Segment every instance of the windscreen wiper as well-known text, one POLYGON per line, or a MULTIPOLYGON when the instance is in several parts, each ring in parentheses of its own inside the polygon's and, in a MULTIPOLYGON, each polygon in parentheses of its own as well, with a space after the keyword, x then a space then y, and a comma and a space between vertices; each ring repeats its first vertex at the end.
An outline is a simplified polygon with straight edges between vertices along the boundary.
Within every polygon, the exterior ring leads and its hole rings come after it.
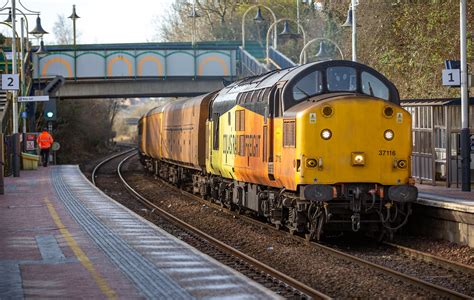
POLYGON ((313 97, 300 88, 296 86, 294 87, 297 89, 302 93, 309 99, 311 97, 313 97))

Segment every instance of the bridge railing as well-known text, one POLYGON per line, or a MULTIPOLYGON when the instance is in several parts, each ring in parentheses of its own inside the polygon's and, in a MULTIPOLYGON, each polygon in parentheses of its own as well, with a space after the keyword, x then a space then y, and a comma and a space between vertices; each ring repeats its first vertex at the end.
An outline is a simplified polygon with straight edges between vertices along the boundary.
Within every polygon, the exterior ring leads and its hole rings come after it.
POLYGON ((269 58, 271 63, 276 67, 280 69, 283 69, 291 67, 296 66, 296 63, 295 63, 281 52, 277 50, 270 46, 269 51, 269 58))
POLYGON ((247 51, 241 47, 239 47, 240 58, 241 68, 241 75, 244 77, 252 76, 262 74, 268 72, 269 70, 265 65, 261 63, 253 56, 247 51))

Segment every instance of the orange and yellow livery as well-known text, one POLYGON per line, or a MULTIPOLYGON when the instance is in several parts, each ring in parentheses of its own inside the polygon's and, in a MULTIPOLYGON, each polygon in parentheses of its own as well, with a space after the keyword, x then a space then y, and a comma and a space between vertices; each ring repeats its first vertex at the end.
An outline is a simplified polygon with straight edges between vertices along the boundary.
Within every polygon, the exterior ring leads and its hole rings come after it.
POLYGON ((417 190, 412 184, 410 175, 412 143, 411 136, 411 115, 399 105, 399 95, 394 85, 382 75, 368 66, 350 61, 324 61, 276 71, 241 80, 213 93, 169 103, 148 113, 139 122, 139 145, 142 162, 148 170, 173 183, 190 187, 195 192, 233 208, 250 210, 278 226, 285 226, 292 232, 306 233, 310 239, 319 239, 323 227, 328 230, 360 230, 393 232, 404 224, 411 212, 410 205, 417 197, 417 190))

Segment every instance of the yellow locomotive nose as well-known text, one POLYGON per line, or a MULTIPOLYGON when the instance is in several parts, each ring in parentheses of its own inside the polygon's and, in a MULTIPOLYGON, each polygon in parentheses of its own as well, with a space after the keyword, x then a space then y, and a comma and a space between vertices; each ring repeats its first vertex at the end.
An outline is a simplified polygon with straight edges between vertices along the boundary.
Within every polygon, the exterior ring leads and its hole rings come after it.
POLYGON ((352 96, 346 96, 317 102, 299 115, 299 122, 296 127, 298 140, 295 161, 299 161, 301 167, 298 171, 297 179, 299 184, 327 184, 365 182, 375 183, 383 185, 398 185, 407 182, 410 171, 411 139, 411 118, 408 112, 385 101, 377 99, 360 97, 356 99, 352 96), (318 161, 317 165, 313 162, 307 163, 310 158, 318 161), (324 111, 330 104, 331 110, 324 111), (324 160, 324 164, 318 163, 320 159, 324 160))
POLYGON ((361 152, 352 152, 351 155, 352 159, 351 159, 353 167, 354 166, 364 166, 365 164, 365 153, 361 152))

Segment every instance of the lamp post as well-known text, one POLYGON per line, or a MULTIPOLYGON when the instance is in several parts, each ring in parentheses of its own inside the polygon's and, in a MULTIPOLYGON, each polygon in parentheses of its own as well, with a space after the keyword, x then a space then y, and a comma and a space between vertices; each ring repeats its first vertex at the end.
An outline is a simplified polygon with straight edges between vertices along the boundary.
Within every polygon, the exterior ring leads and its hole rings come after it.
POLYGON ((77 53, 76 34, 76 19, 80 18, 76 13, 76 9, 74 4, 73 6, 73 10, 71 16, 68 17, 73 20, 73 40, 74 58, 74 77, 76 81, 77 79, 77 53))
POLYGON ((300 23, 300 0, 296 0, 297 12, 297 32, 299 35, 300 31, 300 27, 299 29, 300 23))
MULTIPOLYGON (((20 54, 21 52, 20 58, 21 56, 20 63, 20 67, 21 73, 20 71, 21 81, 21 90, 23 90, 25 86, 24 83, 24 74, 25 70, 24 69, 24 65, 26 57, 25 56, 25 52, 24 37, 25 33, 24 29, 26 29, 26 39, 29 40, 29 26, 28 19, 25 14, 24 12, 17 8, 16 7, 16 11, 22 14, 22 18, 20 20, 20 26, 21 30, 20 39, 20 54)), ((7 9, 9 10, 7 19, 2 22, 11 27, 12 21, 12 10, 13 9, 9 8, 7 9)), ((29 43, 26 43, 26 53, 29 49, 29 43)), ((8 8, 0 8, 0 11, 5 10, 8 8)))
POLYGON ((338 45, 333 41, 331 39, 325 38, 316 38, 307 42, 302 49, 300 53, 299 60, 299 65, 304 64, 308 61, 306 61, 306 56, 304 55, 307 48, 312 44, 316 42, 321 41, 320 52, 324 41, 329 42, 333 44, 339 52, 340 55, 343 60, 344 58, 344 56, 342 51, 338 45))
MULTIPOLYGON (((14 177, 19 177, 19 170, 20 164, 19 149, 18 120, 18 100, 17 98, 18 94, 18 90, 13 90, 12 95, 12 120, 13 150, 13 173, 14 177)), ((18 35, 16 29, 16 15, 17 11, 21 13, 27 21, 26 14, 16 7, 16 0, 11 0, 11 8, 9 8, 9 18, 7 18, 11 20, 12 36, 12 73, 13 75, 18 74, 17 65, 17 53, 16 40, 18 35), (11 18, 10 16, 11 11, 11 18)), ((36 26, 30 33, 38 37, 40 37, 47 32, 43 29, 41 25, 41 21, 39 16, 39 12, 31 11, 25 7, 19 2, 23 9, 29 12, 29 14, 37 14, 36 26)), ((8 3, 8 0, 7 2, 0 10, 5 10, 8 3)), ((22 66, 22 79, 24 79, 24 70, 23 66, 22 66)), ((21 39, 23 39, 23 35, 22 33, 21 39)), ((24 22, 21 22, 22 27, 24 22)), ((23 65, 23 57, 22 58, 22 65, 23 65)))
MULTIPOLYGON (((248 8, 244 13, 242 17, 242 47, 244 50, 245 46, 245 18, 249 11, 256 7, 258 7, 257 16, 253 19, 257 22, 265 21, 261 15, 261 12, 260 7, 262 7, 269 11, 271 14, 274 22, 278 21, 277 20, 275 13, 267 6, 260 4, 256 4, 258 5, 253 5, 248 8)), ((275 31, 274 36, 274 45, 276 48, 277 40, 277 35, 275 31)))
POLYGON ((469 106, 468 89, 467 66, 467 46, 466 29, 467 9, 466 0, 460 0, 460 48, 461 64, 460 68, 461 76, 461 145, 462 171, 462 191, 471 191, 470 165, 470 156, 471 148, 470 141, 469 118, 469 106))
MULTIPOLYGON (((286 25, 284 31, 285 33, 288 32, 288 27, 287 21, 294 22, 300 28, 303 36, 303 44, 306 44, 306 34, 304 28, 300 25, 295 20, 288 18, 282 18, 272 23, 267 31, 266 38, 266 61, 267 65, 268 65, 270 61, 269 54, 269 39, 271 31, 281 22, 286 21, 286 25)), ((276 43, 274 46, 276 50, 276 43)))
POLYGON ((346 27, 351 27, 352 29, 352 61, 356 62, 357 60, 357 31, 356 12, 357 0, 351 0, 351 5, 348 11, 348 14, 346 22, 341 26, 346 27))
POLYGON ((192 44, 193 48, 195 46, 195 42, 196 28, 196 18, 200 17, 200 16, 196 11, 196 0, 193 1, 193 2, 191 14, 188 16, 192 18, 192 44))

